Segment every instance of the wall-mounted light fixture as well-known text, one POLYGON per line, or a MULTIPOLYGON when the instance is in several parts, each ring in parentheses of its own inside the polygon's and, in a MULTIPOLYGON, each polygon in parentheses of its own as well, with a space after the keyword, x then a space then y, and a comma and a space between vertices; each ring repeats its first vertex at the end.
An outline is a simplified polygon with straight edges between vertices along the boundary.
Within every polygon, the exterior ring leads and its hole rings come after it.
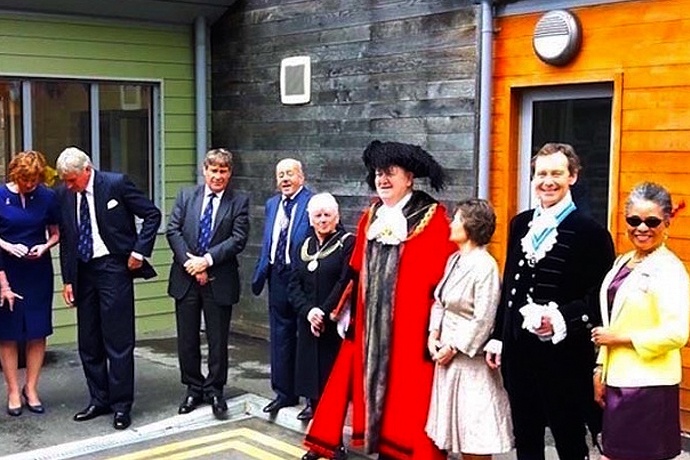
POLYGON ((310 102, 311 87, 310 86, 311 75, 310 56, 296 56, 294 57, 286 58, 281 61, 280 79, 281 101, 284 104, 304 104, 310 102))
POLYGON ((546 13, 539 19, 535 27, 533 38, 533 48, 539 59, 548 64, 558 66, 564 65, 570 62, 576 55, 579 52, 582 38, 582 32, 580 23, 576 16, 568 11, 564 10, 554 10, 546 13))

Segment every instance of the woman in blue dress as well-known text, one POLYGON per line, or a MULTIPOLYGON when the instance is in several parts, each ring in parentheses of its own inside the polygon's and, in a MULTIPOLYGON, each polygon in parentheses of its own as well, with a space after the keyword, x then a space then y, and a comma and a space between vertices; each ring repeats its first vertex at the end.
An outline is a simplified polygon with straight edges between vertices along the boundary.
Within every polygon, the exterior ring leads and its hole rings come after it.
POLYGON ((59 216, 55 193, 44 185, 46 162, 42 153, 27 150, 16 155, 9 164, 7 177, 9 181, 0 187, 0 300, 0 356, 7 392, 7 413, 15 417, 22 413, 23 401, 29 411, 43 414, 44 410, 37 392, 37 386, 46 346, 46 337, 52 334, 53 271, 50 249, 59 242, 58 220, 59 216), (26 377, 24 386, 20 388, 18 373, 18 346, 26 343, 26 377))

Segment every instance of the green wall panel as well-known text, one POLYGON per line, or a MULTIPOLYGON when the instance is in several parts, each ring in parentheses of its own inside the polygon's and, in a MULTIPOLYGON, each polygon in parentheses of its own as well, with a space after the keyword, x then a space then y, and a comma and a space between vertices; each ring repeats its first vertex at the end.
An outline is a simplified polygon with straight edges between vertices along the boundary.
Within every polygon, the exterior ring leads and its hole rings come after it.
MULTIPOLYGON (((74 78, 88 80, 138 80, 161 84, 161 137, 157 140, 161 147, 166 195, 164 199, 166 211, 170 209, 170 193, 181 186, 195 183, 195 141, 194 66, 193 32, 192 27, 136 24, 39 16, 0 15, 0 77, 74 78)), ((174 330, 174 306, 166 291, 171 253, 162 232, 157 239, 152 262, 160 275, 153 280, 135 283, 137 325, 137 333, 174 330)), ((55 291, 53 307, 54 333, 50 339, 50 343, 67 343, 76 341, 76 311, 65 306, 61 294, 62 286, 57 258, 58 251, 53 251, 55 274, 55 291)))

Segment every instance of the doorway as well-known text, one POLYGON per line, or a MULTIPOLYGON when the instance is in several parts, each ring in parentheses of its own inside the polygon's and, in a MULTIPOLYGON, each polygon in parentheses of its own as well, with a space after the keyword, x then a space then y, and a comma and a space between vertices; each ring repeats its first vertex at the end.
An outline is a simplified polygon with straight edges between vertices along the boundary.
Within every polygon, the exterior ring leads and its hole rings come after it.
POLYGON ((590 215, 604 227, 608 227, 609 187, 611 156, 611 131, 613 84, 593 84, 560 86, 527 90, 523 92, 520 115, 520 129, 518 181, 519 186, 518 203, 520 212, 535 206, 535 199, 530 182, 530 159, 547 142, 567 143, 573 146, 581 161, 582 167, 578 180, 571 189, 576 206, 582 211, 590 215))

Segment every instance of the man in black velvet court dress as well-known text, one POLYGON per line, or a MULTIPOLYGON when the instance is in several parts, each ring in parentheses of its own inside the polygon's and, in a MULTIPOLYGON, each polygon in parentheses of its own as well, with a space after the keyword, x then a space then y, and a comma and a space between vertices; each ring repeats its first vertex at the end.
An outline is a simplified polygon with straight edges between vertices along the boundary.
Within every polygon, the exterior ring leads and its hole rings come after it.
POLYGON ((586 425, 597 431, 600 415, 593 401, 592 372, 595 360, 590 330, 601 323, 598 298, 599 287, 614 258, 613 244, 608 231, 578 209, 571 196, 570 187, 576 182, 580 168, 579 159, 570 145, 551 143, 542 147, 532 159, 532 186, 540 202, 536 208, 519 214, 511 220, 501 298, 492 339, 485 348, 488 365, 495 368, 500 365, 511 406, 518 460, 543 460, 545 428, 549 425, 560 460, 582 460, 588 458, 586 439, 586 425))

